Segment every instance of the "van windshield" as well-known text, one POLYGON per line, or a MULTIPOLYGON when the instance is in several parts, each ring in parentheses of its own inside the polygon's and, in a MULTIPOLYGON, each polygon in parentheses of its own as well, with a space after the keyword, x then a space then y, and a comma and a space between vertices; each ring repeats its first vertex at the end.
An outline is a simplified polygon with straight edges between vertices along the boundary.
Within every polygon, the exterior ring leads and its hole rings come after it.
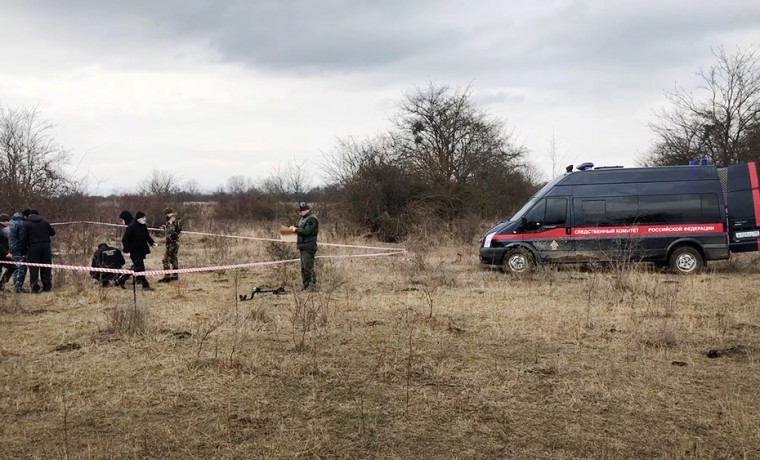
POLYGON ((509 220, 510 221, 515 221, 519 220, 542 198, 563 178, 563 176, 559 176, 553 180, 549 182, 545 185, 528 200, 509 220))

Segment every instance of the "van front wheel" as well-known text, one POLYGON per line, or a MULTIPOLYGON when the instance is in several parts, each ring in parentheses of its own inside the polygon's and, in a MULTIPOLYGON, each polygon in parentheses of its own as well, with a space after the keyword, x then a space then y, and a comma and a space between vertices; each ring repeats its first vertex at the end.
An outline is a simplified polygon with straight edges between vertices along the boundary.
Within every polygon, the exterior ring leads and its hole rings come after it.
POLYGON ((517 248, 508 251, 504 258, 503 267, 503 272, 520 275, 529 273, 535 268, 535 262, 532 253, 526 249, 522 248, 517 248))
POLYGON ((699 251, 693 247, 683 246, 674 250, 671 255, 669 261, 670 268, 674 273, 683 274, 690 274, 699 271, 704 265, 703 259, 699 251))

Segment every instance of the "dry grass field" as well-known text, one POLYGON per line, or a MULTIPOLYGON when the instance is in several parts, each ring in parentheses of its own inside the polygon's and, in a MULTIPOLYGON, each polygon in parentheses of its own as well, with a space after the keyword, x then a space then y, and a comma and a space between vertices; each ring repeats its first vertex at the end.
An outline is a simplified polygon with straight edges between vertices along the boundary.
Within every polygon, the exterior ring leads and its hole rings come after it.
MULTIPOLYGON (((53 292, 39 295, 0 292, 0 458, 598 458, 733 459, 760 458, 760 266, 749 256, 690 277, 636 270, 544 270, 521 279, 479 267, 476 247, 450 244, 394 257, 319 261, 319 292, 299 291, 297 265, 181 276, 179 284, 155 284, 156 292, 135 292, 100 287, 85 274, 57 273, 53 292), (258 294, 251 300, 239 301, 238 294, 249 294, 253 286, 274 287, 286 286, 287 295, 258 294)), ((274 252, 266 243, 186 236, 179 256, 184 267, 271 259, 274 252)), ((67 238, 65 261, 87 262, 99 239, 115 236, 97 228, 88 238, 67 238)), ((148 269, 160 267, 160 251, 147 259, 148 269)), ((339 253, 323 247, 322 255, 339 253)))

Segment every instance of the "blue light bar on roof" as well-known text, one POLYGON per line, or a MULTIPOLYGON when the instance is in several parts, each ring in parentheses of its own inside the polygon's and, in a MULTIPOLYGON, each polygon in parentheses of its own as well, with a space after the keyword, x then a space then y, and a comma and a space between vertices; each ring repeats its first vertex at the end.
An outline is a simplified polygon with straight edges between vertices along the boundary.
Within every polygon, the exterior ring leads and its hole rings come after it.
POLYGON ((583 171, 590 169, 592 169, 594 166, 595 165, 591 162, 586 162, 576 166, 576 169, 583 171))

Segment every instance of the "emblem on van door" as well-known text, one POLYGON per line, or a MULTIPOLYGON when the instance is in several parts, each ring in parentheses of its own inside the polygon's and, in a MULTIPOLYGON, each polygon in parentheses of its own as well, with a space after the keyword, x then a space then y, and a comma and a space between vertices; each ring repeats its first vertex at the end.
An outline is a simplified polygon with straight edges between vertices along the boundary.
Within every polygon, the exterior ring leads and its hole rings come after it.
POLYGON ((550 244, 550 248, 553 250, 557 250, 559 246, 555 239, 550 244))

